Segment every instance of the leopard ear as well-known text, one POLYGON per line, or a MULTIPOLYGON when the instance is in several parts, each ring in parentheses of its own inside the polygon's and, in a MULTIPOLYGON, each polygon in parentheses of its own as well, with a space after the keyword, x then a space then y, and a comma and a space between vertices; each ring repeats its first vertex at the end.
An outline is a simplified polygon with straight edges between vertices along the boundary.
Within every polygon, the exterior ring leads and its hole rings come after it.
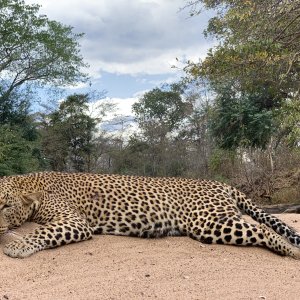
POLYGON ((43 194, 44 193, 40 191, 36 191, 38 192, 35 192, 28 194, 23 195, 22 199, 24 203, 24 204, 29 205, 36 201, 40 201, 41 198, 43 194))

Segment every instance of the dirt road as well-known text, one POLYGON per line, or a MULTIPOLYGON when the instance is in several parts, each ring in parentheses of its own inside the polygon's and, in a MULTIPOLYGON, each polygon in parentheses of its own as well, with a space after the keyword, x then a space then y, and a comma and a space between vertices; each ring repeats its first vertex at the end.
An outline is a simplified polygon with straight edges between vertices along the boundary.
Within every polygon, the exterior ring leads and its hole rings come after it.
MULTIPOLYGON (((287 300, 300 299, 300 262, 288 257, 281 257, 263 248, 214 245, 204 245, 187 237, 171 237, 159 239, 144 239, 110 236, 95 236, 92 240, 55 249, 40 252, 26 259, 11 259, 0 252, 0 299, 12 300, 21 299, 86 299, 238 299, 283 299, 287 300)), ((279 215, 285 221, 300 231, 300 215, 293 214, 279 215)), ((18 232, 26 232, 32 228, 34 224, 27 224, 18 232)), ((0 247, 11 238, 6 236, 1 238, 0 247)))

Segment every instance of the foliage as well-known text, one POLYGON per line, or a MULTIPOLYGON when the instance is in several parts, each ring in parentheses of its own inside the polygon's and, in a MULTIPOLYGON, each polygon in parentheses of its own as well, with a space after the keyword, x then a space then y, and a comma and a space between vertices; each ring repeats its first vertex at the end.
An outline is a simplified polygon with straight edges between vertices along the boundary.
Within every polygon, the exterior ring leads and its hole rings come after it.
POLYGON ((227 0, 218 1, 212 0, 203 0, 201 1, 189 1, 188 4, 192 9, 193 14, 197 13, 201 4, 206 8, 217 10, 217 15, 210 19, 206 34, 217 38, 219 45, 209 51, 206 59, 198 64, 193 62, 187 67, 187 71, 194 76, 205 76, 212 82, 221 82, 229 78, 238 80, 242 90, 252 91, 258 85, 267 84, 274 94, 278 94, 285 97, 292 97, 299 90, 300 26, 300 1, 252 0, 247 1, 227 0))
POLYGON ((278 120, 282 120, 280 124, 280 129, 277 140, 277 145, 283 141, 287 145, 292 148, 296 148, 300 146, 300 108, 299 101, 300 99, 295 97, 294 99, 291 99, 285 102, 281 109, 279 113, 278 120))
POLYGON ((94 133, 96 130, 96 120, 91 117, 87 114, 88 108, 88 95, 78 94, 73 94, 75 95, 68 96, 66 100, 61 103, 58 109, 49 115, 43 116, 42 133, 42 140, 43 148, 46 158, 48 159, 52 169, 60 171, 70 170, 81 171, 89 171, 91 167, 90 160, 93 149, 93 141, 94 133))
POLYGON ((0 124, 4 125, 5 124, 20 126, 20 124, 22 128, 22 123, 26 123, 28 119, 29 112, 30 106, 30 100, 31 92, 26 89, 20 90, 14 90, 11 94, 10 99, 0 99, 0 124))
POLYGON ((182 143, 175 140, 166 140, 164 144, 158 143, 150 143, 146 141, 142 137, 135 134, 131 136, 125 147, 120 151, 114 151, 113 157, 113 172, 125 174, 131 174, 147 176, 182 176, 187 167, 185 159, 185 145, 182 143))
POLYGON ((183 101, 179 92, 173 89, 169 90, 164 90, 157 88, 155 88, 144 95, 138 102, 133 105, 133 112, 135 113, 137 121, 142 128, 146 129, 149 124, 151 128, 152 127, 158 127, 166 133, 171 131, 177 128, 184 117, 186 112, 186 105, 183 101))
POLYGON ((32 103, 33 89, 33 83, 53 85, 60 85, 73 84, 81 80, 85 80, 86 76, 80 69, 85 65, 80 54, 78 40, 83 35, 73 33, 72 28, 55 21, 49 20, 45 15, 39 15, 39 5, 26 5, 24 0, 3 0, 0 4, 0 110, 1 141, 0 154, 1 154, 0 171, 1 175, 29 172, 45 168, 46 166, 39 144, 39 135, 35 124, 29 113, 29 108, 32 103))
MULTIPOLYGON (((26 138, 24 135, 24 130, 20 129, 20 128, 7 125, 0 125, 0 176, 26 173, 40 170, 43 166, 43 160, 40 153, 38 141, 29 141, 28 136, 26 138)), ((27 130, 27 135, 29 132, 27 130)))
POLYGON ((265 148, 276 128, 274 118, 275 112, 268 107, 268 92, 265 90, 258 90, 255 92, 242 94, 235 90, 233 85, 229 82, 224 84, 216 89, 217 94, 213 111, 210 123, 213 136, 214 136, 219 147, 226 149, 236 149, 239 147, 250 147, 254 148, 259 147, 265 148))
POLYGON ((1 0, 0 6, 0 101, 13 101, 11 95, 12 91, 24 84, 31 82, 38 82, 42 84, 59 85, 73 84, 83 79, 87 76, 80 71, 81 67, 85 66, 80 55, 78 40, 82 35, 73 33, 71 27, 63 25, 58 22, 50 20, 45 15, 39 15, 39 5, 26 5, 23 0, 1 0))
POLYGON ((273 136, 277 141, 277 145, 280 141, 288 139, 290 144, 297 144, 297 114, 288 109, 294 104, 299 103, 299 95, 300 23, 300 1, 281 1, 273 0, 261 1, 251 0, 247 1, 227 0, 200 0, 198 1, 188 1, 187 5, 191 10, 192 15, 198 14, 203 8, 216 10, 216 14, 209 22, 205 34, 216 38, 219 43, 214 48, 210 49, 205 59, 199 63, 189 62, 185 69, 188 75, 196 79, 201 78, 207 80, 211 89, 216 95, 212 126, 212 132, 220 146, 224 148, 251 147, 265 147, 273 136), (287 116, 288 110, 292 115, 287 116), (226 89, 222 88, 227 85, 226 89))
POLYGON ((14 90, 10 96, 13 97, 13 101, 0 101, 0 175, 8 175, 31 172, 41 170, 45 167, 45 161, 43 160, 40 148, 40 137, 37 130, 34 116, 29 116, 29 98, 30 94, 25 90, 23 94, 18 90, 14 90))
POLYGON ((134 153, 134 155, 127 155, 132 164, 132 158, 137 159, 143 167, 140 171, 143 175, 158 176, 177 176, 182 173, 185 168, 185 163, 179 158, 184 152, 183 148, 172 138, 179 134, 179 128, 183 123, 187 115, 189 106, 187 102, 183 101, 181 93, 182 91, 179 85, 166 86, 162 88, 156 88, 146 93, 138 102, 133 105, 133 111, 135 114, 137 122, 142 132, 131 139, 125 151, 134 153), (172 155, 172 159, 168 158, 172 155), (183 150, 181 153, 179 149, 183 150))

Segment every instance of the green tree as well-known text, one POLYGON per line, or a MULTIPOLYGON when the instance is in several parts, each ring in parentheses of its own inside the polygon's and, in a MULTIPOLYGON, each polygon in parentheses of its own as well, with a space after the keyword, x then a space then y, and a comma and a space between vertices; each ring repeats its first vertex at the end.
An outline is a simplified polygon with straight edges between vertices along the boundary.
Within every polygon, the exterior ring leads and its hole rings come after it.
POLYGON ((289 147, 299 149, 300 135, 300 107, 298 99, 292 99, 285 102, 280 110, 278 119, 281 120, 281 126, 278 135, 276 143, 276 147, 282 142, 289 147))
POLYGON ((132 138, 127 148, 128 151, 135 151, 136 157, 143 161, 143 171, 145 175, 157 176, 178 175, 184 167, 176 161, 174 153, 175 136, 178 135, 178 130, 187 114, 188 104, 181 98, 181 91, 178 85, 173 85, 162 88, 156 88, 146 93, 139 101, 132 106, 139 126, 141 130, 141 134, 132 138))
POLYGON ((239 147, 260 147, 265 148, 276 128, 274 113, 275 115, 276 111, 268 108, 268 95, 267 91, 261 90, 255 92, 241 94, 239 90, 234 90, 234 85, 230 82, 225 82, 223 85, 216 88, 217 94, 210 121, 212 133, 216 140, 218 146, 225 149, 235 149, 239 147))
POLYGON ((11 94, 14 90, 27 83, 33 82, 37 82, 41 84, 60 85, 73 84, 81 80, 86 79, 86 75, 82 73, 80 69, 85 65, 80 54, 78 39, 83 35, 73 33, 72 27, 64 25, 60 23, 49 19, 43 15, 39 15, 39 5, 26 5, 23 0, 2 0, 0 5, 0 101, 3 109, 5 109, 5 105, 9 107, 12 100, 11 94))
POLYGON ((7 175, 30 172, 44 169, 45 165, 40 150, 40 137, 36 128, 35 115, 30 115, 29 108, 29 101, 28 96, 31 94, 24 91, 24 95, 20 91, 14 90, 11 95, 13 102, 6 102, 0 101, 0 151, 1 155, 0 170, 0 174, 7 175))
POLYGON ((279 93, 290 96, 299 89, 300 27, 300 1, 254 0, 245 1, 229 0, 216 1, 212 0, 203 0, 199 1, 188 1, 193 14, 198 13, 201 3, 206 8, 216 10, 217 15, 210 20, 205 34, 213 36, 218 39, 220 44, 210 50, 206 59, 199 64, 190 64, 189 71, 195 75, 207 76, 210 80, 220 82, 225 79, 232 78, 238 79, 244 88, 251 89, 258 84, 266 84, 279 93))
POLYGON ((0 176, 5 176, 17 174, 21 174, 35 171, 42 170, 44 166, 44 162, 39 149, 40 146, 37 139, 34 139, 34 141, 30 141, 28 138, 24 138, 24 132, 20 128, 8 125, 0 125, 0 176))
POLYGON ((91 157, 94 147, 93 142, 94 134, 96 130, 96 120, 91 117, 87 114, 88 108, 88 95, 78 94, 73 94, 75 95, 68 96, 66 100, 62 102, 57 110, 49 115, 43 116, 42 133, 42 139, 43 151, 53 170, 62 171, 70 170, 81 171, 91 171, 91 157))
POLYGON ((35 123, 29 115, 29 110, 32 99, 35 84, 60 85, 73 84, 81 80, 86 80, 86 75, 82 73, 81 67, 85 66, 80 55, 78 39, 83 35, 72 33, 72 28, 55 21, 50 20, 45 16, 39 15, 39 5, 26 5, 23 0, 1 0, 0 5, 0 110, 1 142, 0 149, 2 174, 9 174, 22 173, 37 170, 45 167, 43 158, 39 148, 39 137, 35 123))
POLYGON ((180 93, 176 88, 171 86, 171 90, 167 90, 156 88, 146 93, 138 102, 134 104, 132 108, 134 113, 135 113, 136 119, 140 126, 145 130, 151 131, 154 127, 159 129, 160 132, 163 136, 177 128, 182 120, 185 116, 187 107, 185 102, 182 99, 180 93))
POLYGON ((188 75, 195 78, 205 78, 210 84, 211 88, 217 95, 217 117, 223 111, 223 121, 232 122, 227 127, 225 122, 215 123, 214 133, 219 132, 218 137, 223 136, 221 143, 230 147, 239 144, 264 147, 271 136, 269 126, 273 126, 273 132, 281 141, 283 135, 290 136, 289 130, 296 132, 290 125, 293 118, 287 118, 286 114, 278 112, 283 108, 288 112, 289 103, 299 102, 300 67, 299 63, 300 55, 300 1, 281 1, 273 0, 261 1, 251 0, 247 1, 227 0, 218 1, 212 0, 200 0, 198 1, 188 1, 187 6, 191 7, 191 15, 199 14, 201 4, 205 9, 215 9, 216 15, 210 19, 205 35, 210 35, 218 40, 219 44, 209 50, 206 58, 199 63, 189 62, 186 69, 188 75), (220 95, 220 87, 231 83, 235 92, 234 97, 228 95, 228 91, 223 90, 224 95, 220 95), (227 142, 223 143, 229 127, 234 125, 236 129, 232 131, 237 135, 234 142, 232 134, 226 136, 227 142), (225 104, 227 100, 233 105, 225 104), (290 124, 285 124, 288 119, 290 124), (250 132, 253 136, 249 136, 250 132))

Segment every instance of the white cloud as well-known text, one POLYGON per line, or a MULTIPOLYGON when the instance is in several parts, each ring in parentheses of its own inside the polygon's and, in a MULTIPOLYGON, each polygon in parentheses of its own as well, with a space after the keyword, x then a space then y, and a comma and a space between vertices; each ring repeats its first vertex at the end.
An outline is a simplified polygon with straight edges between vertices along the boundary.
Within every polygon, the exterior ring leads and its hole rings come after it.
POLYGON ((102 110, 103 106, 108 105, 112 105, 112 110, 108 111, 101 121, 100 126, 101 129, 109 132, 114 137, 121 137, 126 140, 133 133, 138 131, 138 127, 134 119, 134 115, 132 111, 132 105, 137 102, 141 94, 140 94, 135 97, 127 98, 106 98, 90 103, 89 108, 89 114, 93 117, 98 117, 102 115, 102 110))
POLYGON ((116 110, 114 114, 116 116, 120 115, 123 116, 133 116, 132 107, 132 105, 138 101, 138 97, 134 97, 130 98, 111 98, 110 101, 116 106, 116 110))
POLYGON ((132 106, 132 105, 138 101, 140 95, 135 96, 137 97, 125 98, 111 98, 107 97, 103 99, 95 101, 89 105, 90 114, 93 118, 94 117, 98 116, 102 109, 103 105, 111 105, 112 109, 108 111, 103 119, 104 123, 105 122, 109 121, 117 117, 133 117, 132 106))
POLYGON ((89 71, 92 77, 98 77, 102 70, 110 73, 135 75, 142 74, 155 74, 174 73, 171 67, 176 57, 180 59, 194 59, 204 56, 209 45, 202 37, 202 31, 209 16, 204 15, 200 18, 188 18, 188 11, 178 12, 179 8, 184 5, 184 0, 112 0, 108 1, 90 0, 86 1, 78 0, 26 0, 26 3, 37 3, 42 5, 41 12, 46 14, 51 19, 55 19, 67 25, 73 26, 76 32, 84 32, 85 35, 81 42, 83 56, 90 65, 89 71))

